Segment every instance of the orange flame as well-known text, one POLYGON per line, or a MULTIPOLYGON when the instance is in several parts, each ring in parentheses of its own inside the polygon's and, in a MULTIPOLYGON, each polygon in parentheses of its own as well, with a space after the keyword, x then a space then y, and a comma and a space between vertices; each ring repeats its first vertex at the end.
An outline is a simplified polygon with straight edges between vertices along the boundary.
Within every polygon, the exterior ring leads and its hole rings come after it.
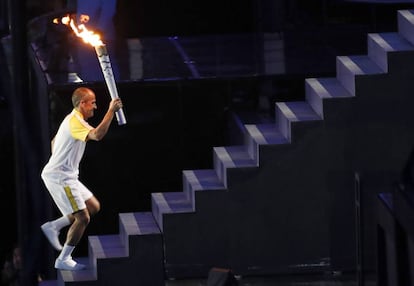
POLYGON ((81 15, 79 20, 83 23, 79 25, 76 25, 74 20, 68 15, 63 17, 62 17, 60 21, 57 18, 53 20, 53 23, 57 24, 61 23, 70 27, 78 37, 80 37, 84 42, 89 44, 93 46, 93 47, 97 46, 104 45, 100 38, 100 35, 86 28, 85 23, 89 20, 89 16, 87 15, 81 15))

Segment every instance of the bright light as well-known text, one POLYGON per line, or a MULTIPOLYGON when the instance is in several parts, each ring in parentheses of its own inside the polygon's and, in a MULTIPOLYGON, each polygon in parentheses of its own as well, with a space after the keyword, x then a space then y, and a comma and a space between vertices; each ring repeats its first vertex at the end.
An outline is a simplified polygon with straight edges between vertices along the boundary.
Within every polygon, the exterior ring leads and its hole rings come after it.
MULTIPOLYGON (((80 37, 84 42, 89 44, 93 46, 93 47, 103 45, 103 43, 100 38, 101 38, 100 35, 86 28, 85 24, 76 25, 74 20, 68 15, 63 17, 62 17, 60 21, 57 18, 53 20, 53 23, 57 24, 61 23, 70 27, 78 37, 80 37)), ((85 23, 89 20, 89 16, 85 15, 81 15, 80 20, 81 18, 81 22, 85 23)))

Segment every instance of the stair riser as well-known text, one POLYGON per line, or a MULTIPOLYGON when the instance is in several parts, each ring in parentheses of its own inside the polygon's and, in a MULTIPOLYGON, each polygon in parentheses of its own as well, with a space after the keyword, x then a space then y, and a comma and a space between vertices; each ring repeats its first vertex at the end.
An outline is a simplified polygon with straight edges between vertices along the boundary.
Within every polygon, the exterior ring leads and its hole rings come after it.
POLYGON ((290 130, 291 132, 290 122, 281 111, 279 108, 276 108, 275 114, 276 120, 276 124, 277 128, 281 133, 287 140, 289 142, 291 142, 291 135, 290 130))
POLYGON ((356 96, 355 89, 355 74, 349 70, 339 58, 337 58, 336 65, 336 74, 337 78, 344 87, 352 96, 356 96))
POLYGON ((194 200, 195 194, 194 196, 195 191, 191 185, 185 177, 184 175, 183 178, 183 191, 188 199, 194 206, 195 202, 195 198, 194 200))
POLYGON ((398 32, 406 39, 412 44, 414 45, 414 32, 413 17, 412 13, 406 10, 402 11, 399 11, 397 15, 398 21, 398 32))
POLYGON ((387 58, 388 52, 375 41, 372 37, 368 37, 368 55, 384 72, 388 72, 388 62, 387 58))
POLYGON ((162 233, 163 231, 163 215, 161 211, 160 210, 159 206, 153 198, 151 200, 151 209, 154 217, 161 231, 162 233))
POLYGON ((255 164, 258 164, 259 162, 259 144, 253 140, 254 139, 249 136, 247 138, 246 137, 244 141, 245 143, 246 148, 247 146, 247 151, 249 155, 253 160, 255 164))
POLYGON ((213 165, 217 175, 220 181, 222 181, 225 188, 226 187, 227 189, 227 176, 226 172, 227 168, 225 166, 223 161, 221 161, 216 152, 214 152, 213 159, 213 165))
POLYGON ((306 82, 305 84, 306 100, 315 111, 322 119, 324 118, 323 99, 321 95, 308 83, 306 82))

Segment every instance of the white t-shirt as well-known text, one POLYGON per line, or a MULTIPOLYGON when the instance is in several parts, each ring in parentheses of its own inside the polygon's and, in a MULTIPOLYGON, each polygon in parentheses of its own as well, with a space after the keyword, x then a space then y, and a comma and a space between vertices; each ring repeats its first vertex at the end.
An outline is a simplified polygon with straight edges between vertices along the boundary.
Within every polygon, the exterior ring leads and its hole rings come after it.
POLYGON ((61 124, 55 137, 51 156, 48 162, 45 166, 42 172, 42 178, 54 181, 54 182, 59 183, 68 179, 78 179, 79 171, 79 165, 84 153, 88 133, 93 129, 84 119, 82 114, 73 108, 73 111, 65 117, 61 124))

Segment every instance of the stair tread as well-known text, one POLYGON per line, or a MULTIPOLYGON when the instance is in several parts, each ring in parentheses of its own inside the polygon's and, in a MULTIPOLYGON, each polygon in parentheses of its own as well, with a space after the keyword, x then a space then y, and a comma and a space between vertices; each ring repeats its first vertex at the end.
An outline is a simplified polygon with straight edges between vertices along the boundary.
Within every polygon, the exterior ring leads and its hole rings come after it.
POLYGON ((409 42, 414 45, 414 37, 413 33, 414 27, 414 17, 413 10, 409 10, 408 9, 404 10, 401 10, 397 11, 398 29, 398 33, 403 37, 409 42))
POLYGON ((88 239, 89 244, 93 251, 94 258, 108 258, 123 257, 127 257, 126 251, 125 247, 121 243, 120 235, 109 235, 89 236, 88 239))
POLYGON ((161 213, 193 212, 192 203, 188 199, 184 192, 166 192, 162 193, 151 193, 152 198, 157 204, 161 213))
MULTIPOLYGON (((88 267, 89 265, 89 261, 88 257, 80 257, 78 258, 74 258, 74 260, 82 264, 87 265, 87 267, 85 270, 76 271, 58 270, 58 274, 64 282, 85 281, 93 281, 97 279, 97 278, 94 271, 91 267, 88 267)), ((59 281, 59 276, 58 279, 59 281)))
POLYGON ((224 185, 219 179, 214 169, 200 169, 196 170, 184 170, 183 175, 185 179, 191 186, 194 191, 205 190, 212 190, 225 189, 224 185))
POLYGON ((392 33, 373 33, 368 35, 370 39, 371 39, 386 51, 388 52, 397 51, 407 51, 414 50, 414 46, 411 44, 404 38, 399 34, 394 32, 394 33, 390 32, 392 33))
POLYGON ((119 214, 120 219, 124 226, 128 235, 138 235, 155 234, 159 234, 160 230, 157 223, 154 218, 152 212, 133 212, 135 213, 129 212, 131 213, 123 213, 119 214))
POLYGON ((213 147, 214 151, 217 156, 224 165, 224 166, 228 168, 235 167, 248 167, 257 166, 256 162, 251 158, 247 151, 245 146, 228 146, 224 147, 213 147))
POLYGON ((290 102, 280 102, 276 103, 279 109, 289 121, 308 121, 321 120, 321 118, 312 108, 306 101, 294 101, 290 102))
POLYGON ((414 25, 414 10, 408 9, 404 10, 396 11, 403 16, 414 25))
POLYGON ((408 21, 410 24, 414 25, 414 11, 409 9, 404 9, 406 10, 401 10, 397 11, 398 15, 398 17, 402 17, 403 19, 408 21))
POLYGON ((355 74, 358 75, 382 74, 385 72, 366 55, 357 55, 355 56, 339 56, 338 55, 337 60, 341 62, 351 71, 355 74))
POLYGON ((270 144, 287 144, 288 142, 285 137, 281 134, 274 123, 270 124, 249 124, 245 125, 245 127, 248 133, 253 139, 255 141, 259 144, 265 145, 270 144))
POLYGON ((312 87, 315 92, 322 98, 336 98, 349 97, 353 97, 343 86, 337 78, 309 78, 305 80, 308 85, 312 87))

